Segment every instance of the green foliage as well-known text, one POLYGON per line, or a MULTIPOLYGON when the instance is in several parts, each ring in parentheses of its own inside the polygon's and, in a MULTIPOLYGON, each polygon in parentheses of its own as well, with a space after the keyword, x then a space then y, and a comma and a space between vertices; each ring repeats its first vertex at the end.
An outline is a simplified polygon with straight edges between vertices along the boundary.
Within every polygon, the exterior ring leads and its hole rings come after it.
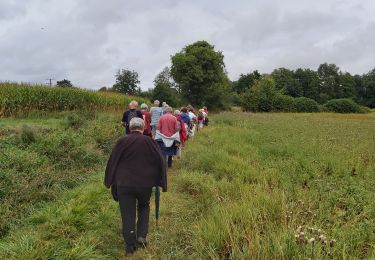
POLYGON ((367 106, 371 108, 375 108, 375 68, 366 74, 362 76, 362 85, 360 86, 359 93, 360 94, 358 99, 362 102, 362 104, 367 106))
POLYGON ((120 70, 119 69, 115 76, 116 78, 116 82, 113 86, 113 90, 120 93, 132 95, 138 95, 140 92, 140 88, 138 85, 140 82, 138 78, 138 74, 136 71, 132 71, 124 69, 120 70))
POLYGON ((73 87, 72 83, 68 80, 67 79, 63 79, 65 80, 57 81, 56 85, 58 86, 56 87, 62 87, 66 88, 73 87))
POLYGON ((257 70, 256 70, 251 73, 245 74, 241 74, 238 80, 232 83, 232 89, 238 94, 240 94, 248 90, 257 80, 261 79, 261 76, 257 70))
MULTIPOLYGON (((44 202, 53 200, 59 197, 64 190, 78 186, 89 177, 89 173, 103 166, 114 143, 122 134, 122 129, 116 129, 120 115, 114 116, 107 114, 96 119, 90 119, 90 115, 86 117, 87 124, 81 125, 79 129, 65 128, 66 118, 60 118, 52 128, 48 123, 48 119, 35 119, 29 124, 19 129, 17 122, 22 125, 24 121, 31 121, 31 118, 27 120, 13 119, 14 125, 7 125, 0 127, 7 130, 0 133, 0 222, 0 237, 6 235, 11 227, 18 224, 32 211, 38 208, 44 202)), ((7 118, 5 122, 11 122, 7 118)))
POLYGON ((299 98, 295 98, 293 104, 294 102, 294 107, 297 112, 319 112, 319 104, 314 100, 309 98, 303 97, 297 97, 299 98))
POLYGON ((273 110, 273 102, 277 92, 275 88, 275 84, 274 80, 270 77, 265 77, 257 81, 256 81, 254 85, 242 95, 242 100, 243 108, 247 111, 264 112, 268 112, 273 110))
POLYGON ((35 86, 24 84, 4 83, 0 83, 0 117, 31 114, 34 111, 43 111, 47 112, 72 110, 79 111, 115 111, 122 110, 128 105, 130 101, 134 99, 141 103, 149 103, 149 100, 142 98, 107 92, 99 92, 74 88, 52 88, 44 86, 35 86))
POLYGON ((224 58, 222 53, 214 50, 214 47, 205 41, 199 41, 189 45, 188 45, 180 52, 173 55, 171 59, 172 61, 171 73, 175 81, 178 85, 182 98, 189 102, 195 106, 201 106, 205 105, 213 109, 225 106, 226 94, 228 92, 229 82, 225 71, 224 58))
POLYGON ((23 125, 19 134, 19 139, 21 143, 28 145, 36 141, 36 133, 34 129, 28 125, 23 125))
POLYGON ((170 73, 170 69, 166 66, 156 77, 154 81, 155 87, 152 91, 152 99, 154 100, 158 100, 162 102, 167 102, 167 104, 173 107, 177 107, 181 102, 179 99, 179 94, 177 91, 176 86, 172 78, 170 73))
POLYGON ((325 104, 325 106, 329 111, 339 113, 362 113, 366 112, 364 108, 363 108, 352 100, 350 99, 332 99, 325 104))
POLYGON ((70 113, 66 118, 64 124, 65 122, 65 127, 66 129, 69 128, 77 129, 80 128, 85 124, 86 120, 84 117, 79 115, 80 114, 74 113, 70 113))
POLYGON ((290 96, 277 93, 273 101, 273 111, 284 112, 291 112, 295 111, 294 100, 294 98, 290 96))
POLYGON ((350 98, 357 101, 357 103, 371 107, 375 101, 374 94, 375 84, 373 84, 374 80, 375 70, 361 76, 357 75, 352 76, 350 73, 341 71, 335 64, 322 63, 316 71, 309 69, 303 69, 299 68, 294 71, 284 68, 275 69, 271 74, 271 76, 275 81, 275 87, 284 94, 294 97, 305 97, 313 99, 319 103, 323 104, 332 99, 346 98, 350 98))
POLYGON ((284 68, 278 68, 280 69, 276 69, 271 73, 271 77, 275 80, 275 86, 277 90, 280 90, 285 94, 293 97, 297 97, 302 96, 303 92, 301 83, 296 79, 294 77, 294 72, 288 69, 284 68))

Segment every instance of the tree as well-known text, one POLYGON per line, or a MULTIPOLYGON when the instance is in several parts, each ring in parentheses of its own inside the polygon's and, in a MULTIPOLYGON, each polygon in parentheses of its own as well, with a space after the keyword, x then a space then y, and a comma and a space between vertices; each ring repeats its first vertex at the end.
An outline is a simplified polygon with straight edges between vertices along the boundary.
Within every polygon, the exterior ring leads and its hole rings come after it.
POLYGON ((60 81, 57 81, 56 85, 58 86, 56 87, 62 87, 66 88, 73 87, 72 83, 68 80, 66 79, 64 79, 60 81))
POLYGON ((336 92, 335 98, 351 98, 355 97, 355 87, 356 83, 354 78, 350 73, 346 72, 347 73, 340 72, 338 77, 339 83, 339 87, 336 92))
POLYGON ((116 78, 116 82, 113 86, 114 91, 126 94, 135 95, 140 93, 140 88, 138 85, 140 82, 138 78, 138 73, 133 70, 134 71, 132 71, 125 69, 121 69, 123 70, 118 70, 118 71, 115 76, 116 78))
POLYGON ((320 92, 319 102, 323 103, 330 99, 335 98, 338 94, 339 82, 338 77, 339 67, 338 67, 334 64, 330 64, 324 63, 319 66, 318 70, 318 74, 320 81, 320 89, 319 94, 320 92))
POLYGON ((304 69, 298 68, 294 73, 294 77, 296 81, 300 84, 300 87, 302 92, 302 96, 310 98, 316 100, 318 100, 319 96, 319 77, 316 71, 310 70, 312 69, 304 69))
POLYGON ((171 57, 172 64, 171 73, 180 90, 182 96, 185 100, 193 105, 198 106, 208 105, 212 108, 219 108, 224 106, 225 104, 226 93, 228 92, 229 82, 225 69, 224 60, 223 62, 224 57, 222 53, 214 50, 214 46, 205 41, 199 41, 187 46, 180 52, 171 57))
POLYGON ((278 92, 275 87, 275 82, 272 77, 268 76, 255 82, 255 83, 252 87, 242 94, 243 108, 248 111, 255 111, 268 112, 273 110, 273 103, 276 96, 278 92))
POLYGON ((252 86, 255 82, 255 81, 260 79, 261 77, 261 76, 257 70, 256 70, 251 73, 245 74, 241 74, 238 80, 238 81, 233 82, 232 89, 239 94, 243 93, 244 92, 252 86))
POLYGON ((368 73, 364 75, 363 76, 363 82, 362 97, 363 103, 367 106, 372 107, 370 108, 375 108, 375 68, 368 73))
POLYGON ((284 68, 278 68, 280 69, 275 69, 271 74, 271 75, 275 82, 275 86, 277 90, 282 90, 283 93, 290 96, 297 97, 302 96, 303 93, 301 84, 298 80, 294 78, 294 72, 291 70, 284 68))
POLYGON ((173 107, 179 105, 179 101, 178 92, 176 88, 176 85, 172 78, 169 67, 165 67, 156 77, 154 81, 155 87, 152 91, 152 99, 156 100, 164 101, 168 104, 173 107))

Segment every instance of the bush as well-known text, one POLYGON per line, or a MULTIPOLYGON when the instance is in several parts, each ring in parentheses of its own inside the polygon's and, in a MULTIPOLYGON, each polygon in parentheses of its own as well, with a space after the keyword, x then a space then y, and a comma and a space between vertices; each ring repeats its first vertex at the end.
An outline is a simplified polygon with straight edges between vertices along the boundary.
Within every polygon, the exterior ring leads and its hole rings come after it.
POLYGON ((309 98, 303 97, 297 97, 299 98, 294 98, 294 100, 293 104, 297 112, 319 112, 319 104, 314 100, 309 98))
POLYGON ((277 93, 275 88, 275 84, 274 80, 270 77, 266 77, 262 79, 257 81, 256 81, 254 85, 248 90, 241 95, 243 108, 247 111, 264 112, 268 112, 272 111, 273 107, 273 101, 277 93))
POLYGON ((350 99, 333 99, 324 104, 328 111, 339 113, 365 113, 366 111, 365 109, 352 100, 350 99))
POLYGON ((294 102, 294 98, 290 96, 281 94, 277 94, 275 97, 273 104, 273 109, 274 111, 287 112, 291 112, 295 111, 294 102))
POLYGON ((82 116, 79 115, 75 113, 72 113, 67 116, 65 120, 65 127, 66 129, 70 128, 77 129, 82 127, 85 123, 86 119, 82 116))
POLYGON ((23 125, 21 130, 19 134, 19 139, 21 143, 28 145, 34 142, 35 142, 36 138, 36 134, 34 129, 27 125, 23 125))

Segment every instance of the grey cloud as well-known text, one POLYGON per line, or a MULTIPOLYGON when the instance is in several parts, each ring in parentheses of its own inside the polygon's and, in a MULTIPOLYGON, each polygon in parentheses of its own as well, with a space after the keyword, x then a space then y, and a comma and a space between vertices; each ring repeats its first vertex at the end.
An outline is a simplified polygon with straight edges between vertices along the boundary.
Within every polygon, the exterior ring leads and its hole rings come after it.
POLYGON ((170 56, 179 51, 186 45, 197 40, 207 40, 225 55, 226 68, 231 79, 236 79, 240 73, 245 73, 257 69, 262 72, 269 72, 278 67, 287 67, 291 68, 304 67, 316 68, 322 62, 334 62, 343 69, 355 73, 364 73, 374 67, 375 39, 373 35, 375 4, 369 0, 360 2, 353 0, 336 1, 332 0, 301 1, 249 1, 241 0, 230 2, 222 0, 214 1, 182 1, 168 0, 156 1, 84 0, 48 1, 40 0, 14 1, 7 0, 0 3, 0 75, 0 80, 43 82, 48 77, 59 79, 67 78, 77 85, 88 88, 98 88, 105 85, 110 87, 114 82, 114 75, 119 68, 135 69, 139 74, 143 90, 152 87, 154 77, 165 66, 170 65, 170 56))

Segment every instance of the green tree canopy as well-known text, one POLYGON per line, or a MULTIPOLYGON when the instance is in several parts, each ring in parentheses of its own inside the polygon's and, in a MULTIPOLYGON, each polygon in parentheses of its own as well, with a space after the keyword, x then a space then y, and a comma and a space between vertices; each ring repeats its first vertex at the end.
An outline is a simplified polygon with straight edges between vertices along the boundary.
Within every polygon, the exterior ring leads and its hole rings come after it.
POLYGON ((301 84, 298 80, 294 78, 294 72, 291 70, 284 68, 277 68, 279 69, 275 69, 271 74, 272 79, 273 78, 275 82, 275 86, 277 90, 281 90, 284 94, 289 95, 295 97, 302 96, 302 88, 301 84))
POLYGON ((182 96, 185 100, 193 105, 198 106, 206 105, 214 108, 223 107, 225 102, 226 93, 228 92, 229 82, 225 69, 224 60, 223 62, 224 57, 222 53, 214 50, 214 46, 205 41, 199 41, 187 46, 180 52, 171 57, 172 63, 171 73, 176 83, 177 83, 182 96))
POLYGON ((250 88, 255 82, 255 81, 260 79, 261 78, 261 74, 256 70, 251 73, 245 74, 241 74, 238 80, 234 82, 233 83, 233 90, 239 94, 243 93, 244 92, 250 88))
POLYGON ((339 85, 339 67, 334 64, 322 63, 319 67, 317 72, 320 80, 320 93, 319 100, 322 104, 323 103, 330 99, 335 98, 338 91, 339 85))
POLYGON ((365 105, 370 107, 375 108, 375 68, 363 76, 362 96, 363 102, 365 105))
POLYGON ((275 82, 273 78, 269 76, 267 76, 255 82, 255 84, 248 90, 242 94, 243 108, 248 111, 255 111, 268 112, 273 110, 273 103, 276 96, 278 92, 275 87, 275 82))
POLYGON ((116 78, 116 82, 113 86, 114 91, 126 94, 135 95, 140 93, 140 88, 138 85, 140 82, 138 78, 138 73, 133 70, 134 71, 132 71, 125 69, 121 69, 123 70, 118 70, 118 71, 115 76, 116 78))
POLYGON ((154 81, 155 87, 152 91, 152 99, 156 100, 156 99, 162 102, 164 101, 168 103, 170 106, 175 107, 180 104, 176 85, 171 76, 170 69, 166 66, 156 77, 154 81))
POLYGON ((73 87, 72 83, 70 83, 72 82, 66 79, 64 79, 60 81, 57 81, 56 85, 59 87, 65 87, 63 88, 73 87))

